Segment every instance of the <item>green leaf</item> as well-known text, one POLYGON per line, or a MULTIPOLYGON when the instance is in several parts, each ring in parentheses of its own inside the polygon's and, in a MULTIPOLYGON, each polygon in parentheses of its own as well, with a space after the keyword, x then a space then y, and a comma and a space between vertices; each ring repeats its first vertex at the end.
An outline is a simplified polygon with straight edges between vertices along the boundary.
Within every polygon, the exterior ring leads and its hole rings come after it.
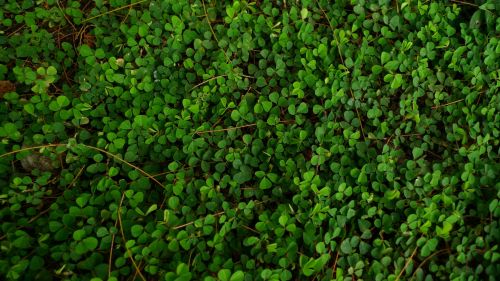
POLYGON ((438 240, 435 238, 434 238, 427 240, 427 241, 424 245, 421 250, 421 255, 424 257, 428 257, 436 248, 438 244, 438 240))
POLYGON ((94 237, 88 237, 86 238, 85 238, 81 241, 84 246, 85 247, 87 251, 91 251, 96 249, 98 244, 98 240, 94 237))
POLYGON ((150 214, 158 209, 158 208, 157 204, 153 204, 147 209, 149 210, 147 210, 145 215, 146 215, 150 214))
POLYGON ((231 275, 230 281, 243 281, 245 276, 244 272, 240 270, 239 270, 235 272, 231 275))
POLYGON ((231 19, 234 18, 235 13, 235 9, 232 6, 228 5, 226 7, 226 12, 227 14, 231 19))
POLYGON ((265 112, 269 112, 271 109, 273 104, 271 103, 273 102, 267 101, 263 101, 262 104, 262 106, 265 112))
POLYGON ((77 205, 81 208, 83 208, 88 202, 91 196, 90 194, 83 194, 77 198, 76 201, 77 205))
POLYGON ((231 273, 232 272, 228 269, 223 269, 219 271, 217 275, 220 281, 230 281, 231 273))
POLYGON ((62 96, 62 95, 57 97, 57 102, 59 106, 59 107, 63 108, 69 105, 70 105, 70 101, 69 100, 66 96, 62 96))
POLYGON ((119 168, 114 167, 110 167, 108 173, 109 176, 112 177, 113 177, 119 174, 119 168))
POLYGON ((174 15, 171 17, 172 23, 172 24, 175 28, 176 33, 181 34, 185 27, 184 23, 178 16, 174 15))
POLYGON ((383 71, 383 67, 379 65, 373 65, 371 69, 371 70, 374 75, 378 75, 379 74, 383 71))
POLYGON ((12 246, 13 246, 19 249, 28 249, 31 247, 31 243, 32 239, 28 236, 26 235, 24 235, 17 238, 12 242, 12 246))
POLYGON ((308 277, 313 275, 315 272, 314 268, 315 266, 315 261, 314 259, 310 259, 303 267, 302 265, 302 271, 304 275, 308 277))
POLYGON ((419 147, 415 147, 414 149, 413 147, 412 154, 414 159, 416 159, 420 158, 423 154, 424 153, 423 149, 419 147))
POLYGON ((57 69, 53 66, 49 66, 46 71, 46 74, 50 76, 54 76, 57 75, 57 69))
POLYGON ((259 238, 255 237, 256 236, 252 236, 247 238, 246 238, 243 243, 246 246, 252 246, 259 242, 259 238))
POLYGON ((351 245, 349 241, 349 239, 344 239, 346 240, 343 240, 340 246, 340 248, 342 252, 342 253, 347 254, 348 254, 352 253, 352 249, 351 245))
POLYGON ((234 175, 234 179, 240 184, 242 184, 250 180, 252 177, 251 171, 247 168, 243 167, 240 172, 239 172, 234 175))
POLYGON ((303 20, 307 18, 308 16, 309 11, 308 10, 307 8, 302 8, 301 11, 301 17, 303 20))
POLYGON ((392 61, 387 62, 384 66, 387 70, 392 71, 393 71, 397 70, 400 64, 398 61, 394 60, 392 61))
POLYGON ((109 235, 109 233, 108 229, 107 229, 104 227, 100 227, 97 231, 96 233, 97 237, 103 237, 109 235))
POLYGON ((390 54, 386 52, 382 52, 381 55, 381 63, 384 64, 389 61, 391 56, 390 55, 390 54))
POLYGON ((84 44, 79 47, 80 56, 81 55, 83 57, 88 57, 93 55, 93 52, 91 48, 87 45, 84 44))
POLYGON ((494 199, 490 202, 489 207, 489 211, 492 213, 496 210, 499 204, 499 203, 498 199, 494 199))
POLYGON ((125 139, 119 138, 113 140, 113 143, 116 149, 122 149, 124 147, 125 143, 125 139))
POLYGON ((143 230, 143 226, 141 225, 133 225, 131 228, 131 233, 134 238, 136 238, 140 236, 142 234, 143 230))
POLYGON ((403 83, 403 79, 401 74, 396 74, 396 76, 395 74, 391 83, 391 87, 392 89, 396 89, 400 87, 401 87, 402 83, 403 83))
POLYGON ((272 186, 272 182, 266 177, 265 177, 260 181, 259 188, 264 190, 267 189, 271 188, 272 186))
POLYGON ((280 225, 284 227, 286 226, 288 220, 288 216, 284 215, 282 215, 278 218, 280 219, 278 220, 280 225))
POLYGON ((235 121, 239 121, 241 117, 240 113, 238 112, 240 111, 234 110, 231 113, 231 118, 235 121))
POLYGON ((35 107, 32 103, 28 103, 23 106, 23 107, 25 111, 32 115, 35 115, 35 107))

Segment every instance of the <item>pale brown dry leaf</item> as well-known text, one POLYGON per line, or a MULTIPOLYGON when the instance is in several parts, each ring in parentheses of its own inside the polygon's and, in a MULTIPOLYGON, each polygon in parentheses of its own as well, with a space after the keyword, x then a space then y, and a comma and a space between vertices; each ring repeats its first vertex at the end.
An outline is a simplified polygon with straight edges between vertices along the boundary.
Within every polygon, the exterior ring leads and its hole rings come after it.
POLYGON ((9 81, 5 80, 0 80, 0 98, 2 98, 6 93, 13 92, 16 90, 15 84, 9 81))

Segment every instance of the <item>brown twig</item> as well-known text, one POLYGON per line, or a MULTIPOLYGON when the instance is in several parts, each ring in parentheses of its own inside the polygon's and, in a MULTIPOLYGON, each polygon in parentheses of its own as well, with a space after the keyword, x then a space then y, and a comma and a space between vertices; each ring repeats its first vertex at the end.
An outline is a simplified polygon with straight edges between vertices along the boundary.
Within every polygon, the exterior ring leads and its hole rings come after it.
POLYGON ((258 124, 254 123, 253 124, 249 124, 240 126, 227 128, 221 129, 212 130, 202 131, 194 132, 199 135, 201 134, 210 133, 221 132, 235 130, 243 128, 252 127, 256 126, 258 124))
POLYGON ((66 146, 66 144, 48 144, 44 145, 31 147, 27 147, 16 150, 2 154, 0 157, 1 158, 11 155, 13 155, 22 152, 27 151, 44 148, 53 147, 66 146))
POLYGON ((63 16, 66 20, 71 26, 75 32, 77 30, 75 26, 67 16, 61 6, 59 2, 59 0, 56 0, 56 2, 60 11, 63 15, 63 16))
POLYGON ((191 88, 191 91, 211 81, 222 77, 226 77, 228 75, 218 75, 220 76, 213 77, 202 82, 198 84, 191 88))
POLYGON ((124 9, 140 4, 145 2, 148 0, 143 0, 120 7, 119 7, 109 11, 99 14, 100 15, 93 16, 82 21, 81 23, 84 23, 99 17, 124 9))
MULTIPOLYGON (((49 208, 46 209, 42 211, 34 217, 30 219, 27 223, 30 224, 37 220, 39 218, 43 215, 51 210, 50 206, 49 208)), ((26 226, 20 226, 16 227, 16 230, 18 230, 22 229, 26 226)), ((4 235, 0 237, 0 241, 6 238, 7 234, 4 235)))
MULTIPOLYGON (((137 275, 138 271, 135 271, 135 272, 131 280, 134 281, 136 280, 137 275)), ((143 266, 143 261, 140 261, 138 265, 139 269, 142 270, 143 266)))
POLYGON ((419 246, 416 246, 410 257, 408 259, 404 266, 400 272, 395 280, 396 281, 398 281, 401 277, 403 273, 409 265, 409 264, 413 259, 413 258, 415 255, 417 251, 418 247, 419 246))
POLYGON ((20 27, 8 34, 7 37, 10 37, 25 27, 27 26, 25 24, 21 24, 20 27))
MULTIPOLYGON (((422 134, 418 133, 414 133, 410 134, 403 134, 396 137, 410 137, 414 136, 419 137, 417 136, 422 136, 422 134)), ((379 138, 367 137, 368 139, 373 140, 385 140, 390 139, 386 137, 384 138, 379 138)))
MULTIPOLYGON (((315 0, 319 8, 323 13, 329 24, 330 28, 332 31, 334 40, 337 46, 338 53, 342 63, 345 67, 344 59, 340 48, 340 44, 336 36, 335 35, 335 30, 325 10, 321 7, 320 3, 316 0, 315 0)), ((349 90, 352 100, 353 98, 353 105, 357 114, 358 120, 359 118, 361 131, 363 137, 363 141, 367 137, 365 136, 363 124, 360 114, 355 104, 356 99, 352 90, 349 86, 349 90)))
POLYGON ((433 254, 429 256, 421 262, 417 268, 416 268, 411 277, 409 280, 413 280, 414 277, 418 269, 420 268, 433 257, 437 255, 439 255, 449 250, 450 249, 446 248, 433 253, 433 254))
POLYGON ((250 227, 245 225, 241 225, 242 227, 257 234, 259 234, 261 233, 256 230, 250 227))
POLYGON ((451 0, 451 2, 454 2, 459 4, 468 5, 473 7, 477 7, 475 8, 479 7, 479 6, 473 3, 465 2, 466 1, 455 0, 451 0))
POLYGON ((50 207, 42 211, 37 215, 29 220, 28 223, 28 224, 32 223, 40 217, 46 213, 50 211, 51 208, 50 207))
MULTIPOLYGON (((115 238, 115 234, 113 234, 112 237, 110 252, 108 262, 108 280, 111 276, 112 261, 114 242, 115 238)), ((124 192, 122 192, 122 195, 118 209, 120 209, 123 203, 124 197, 124 192)), ((115 228, 117 227, 118 223, 118 217, 115 221, 115 228)))
MULTIPOLYGON (((79 144, 89 149, 98 151, 134 169, 138 171, 145 176, 150 179, 164 189, 165 187, 155 178, 153 176, 142 169, 127 161, 118 156, 100 148, 89 145, 83 144, 79 144)), ((7 156, 16 154, 20 152, 27 151, 44 148, 52 147, 56 147, 67 146, 67 144, 59 143, 54 144, 49 144, 38 146, 29 147, 23 148, 2 154, 0 158, 7 156)))
POLYGON ((163 184, 162 184, 150 174, 138 167, 125 160, 120 157, 100 148, 83 144, 80 144, 90 149, 96 150, 105 154, 110 157, 114 158, 114 159, 127 165, 135 169, 156 183, 161 187, 164 188, 163 184))
POLYGON ((81 175, 85 167, 84 165, 79 171, 72 181, 66 188, 67 189, 71 188, 76 182, 76 181, 81 175))
POLYGON ((112 238, 110 252, 108 262, 108 280, 110 279, 111 275, 112 262, 113 250, 115 237, 115 233, 114 235, 113 233, 112 238))
POLYGON ((437 109, 439 108, 448 106, 454 104, 464 101, 464 99, 461 99, 451 102, 441 105, 433 106, 432 109, 437 109))
POLYGON ((138 273, 142 280, 145 281, 147 280, 143 275, 140 270, 133 257, 133 255, 131 251, 127 246, 127 242, 126 238, 124 234, 123 226, 121 216, 121 207, 124 197, 125 194, 123 193, 119 208, 118 207, 117 214, 119 225, 120 231, 123 241, 125 248, 134 267, 136 271, 136 273, 138 273))
MULTIPOLYGON (((210 29, 212 34, 214 37, 215 41, 216 41, 218 46, 219 46, 219 42, 217 37, 212 27, 208 14, 204 0, 202 0, 202 3, 206 18, 210 29)), ((222 49, 221 49, 228 64, 232 63, 231 62, 225 51, 222 49)))
MULTIPOLYGON (((194 224, 195 221, 193 221, 180 225, 173 227, 174 231, 175 230, 186 227, 187 226, 194 224)), ((219 216, 225 213, 226 212, 223 211, 219 212, 215 214, 212 215, 214 216, 219 216)))
MULTIPOLYGON (((242 128, 253 127, 257 125, 256 123, 251 123, 253 124, 250 124, 239 126, 213 130, 201 131, 193 132, 196 134, 201 135, 199 134, 211 133, 222 132, 240 129, 242 128)), ((279 123, 283 123, 285 124, 292 123, 295 121, 293 120, 281 120, 283 121, 279 121, 279 123)))
POLYGON ((339 252, 338 250, 336 256, 333 267, 332 268, 332 274, 335 274, 336 269, 339 256, 339 252))

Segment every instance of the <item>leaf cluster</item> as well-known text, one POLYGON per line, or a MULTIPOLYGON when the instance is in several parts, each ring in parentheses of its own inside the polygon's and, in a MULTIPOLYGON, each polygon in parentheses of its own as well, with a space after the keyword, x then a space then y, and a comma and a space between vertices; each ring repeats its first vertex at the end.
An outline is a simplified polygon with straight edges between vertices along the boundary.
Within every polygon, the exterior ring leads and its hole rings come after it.
POLYGON ((500 273, 499 225, 500 209, 500 38, 500 7, 497 1, 345 0, 258 1, 160 0, 30 1, 0 0, 0 86, 0 112, 0 280, 224 280, 494 280, 500 273))

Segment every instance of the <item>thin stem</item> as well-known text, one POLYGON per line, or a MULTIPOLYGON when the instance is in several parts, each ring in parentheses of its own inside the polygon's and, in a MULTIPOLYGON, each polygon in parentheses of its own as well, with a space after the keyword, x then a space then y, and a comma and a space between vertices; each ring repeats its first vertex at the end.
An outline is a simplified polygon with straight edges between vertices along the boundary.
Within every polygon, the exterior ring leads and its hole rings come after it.
POLYGON ((409 264, 413 259, 413 258, 415 255, 417 251, 418 247, 415 247, 415 248, 411 255, 402 269, 395 280, 396 281, 398 281, 401 277, 403 273, 409 265, 409 264))
POLYGON ((85 166, 83 166, 79 171, 70 184, 66 187, 67 189, 72 187, 76 182, 79 177, 80 177, 82 173, 85 168, 85 166))
POLYGON ((336 269, 339 256, 339 252, 338 250, 336 256, 333 267, 332 274, 335 274, 336 269))
MULTIPOLYGON (((33 223, 35 221, 43 215, 51 210, 51 208, 49 207, 41 212, 37 215, 29 220, 28 223, 29 224, 33 223)), ((0 241, 6 238, 7 236, 7 234, 4 235, 0 237, 0 241)), ((16 227, 16 231, 17 230, 24 228, 26 226, 20 226, 16 227)))
POLYGON ((211 130, 195 132, 195 133, 199 135, 201 134, 210 133, 221 132, 235 130, 243 128, 252 127, 256 126, 258 124, 254 123, 253 124, 249 124, 235 127, 231 127, 222 129, 211 130))
POLYGON ((112 237, 110 252, 108 262, 108 280, 110 279, 111 275, 112 262, 113 252, 114 242, 115 238, 115 234, 113 234, 112 237))
MULTIPOLYGON (((108 262, 108 280, 111 276, 112 260, 115 237, 115 233, 114 235, 113 233, 112 238, 110 252, 108 262)), ((123 203, 124 196, 124 192, 122 192, 122 196, 120 202, 119 209, 120 209, 123 203)), ((115 221, 115 223, 114 227, 116 228, 118 224, 118 217, 115 221)))
POLYGON ((127 240, 124 234, 123 226, 121 216, 121 208, 125 194, 123 193, 119 207, 117 211, 118 216, 117 214, 119 225, 120 231, 123 241, 125 247, 131 261, 136 271, 139 275, 143 281, 146 281, 146 279, 141 272, 134 259, 131 251, 127 246, 127 240))
POLYGON ((479 6, 473 3, 465 2, 466 1, 455 0, 451 0, 451 2, 459 3, 460 4, 472 6, 473 7, 477 7, 475 8, 479 7, 479 6))
POLYGON ((120 7, 114 9, 100 14, 86 19, 81 22, 84 23, 94 19, 105 15, 110 14, 123 9, 129 8, 136 5, 140 4, 147 1, 148 0, 143 0, 120 7))
POLYGON ((61 6, 59 2, 59 0, 55 1, 57 2, 58 7, 60 11, 63 15, 63 16, 70 25, 72 26, 73 30, 77 31, 75 26, 67 16, 61 6))
POLYGON ((25 27, 27 26, 25 24, 21 24, 20 27, 8 34, 7 37, 10 37, 16 33, 21 30, 25 27))
MULTIPOLYGON (((221 129, 212 130, 200 131, 194 132, 194 133, 199 135, 207 133, 212 133, 230 131, 240 129, 242 128, 253 127, 257 125, 256 123, 251 123, 253 124, 249 124, 240 126, 232 127, 221 129)), ((280 123, 284 123, 286 124, 295 122, 292 120, 282 120, 278 122, 280 123)))
POLYGON ((135 169, 156 183, 160 186, 160 187, 165 188, 161 183, 150 174, 138 167, 123 159, 122 158, 107 151, 93 146, 82 144, 81 145, 91 149, 96 150, 105 154, 110 157, 111 157, 120 162, 129 166, 130 167, 135 169))
MULTIPOLYGON (((206 18, 210 29, 212 34, 214 37, 215 41, 216 41, 218 46, 219 46, 219 42, 217 37, 212 27, 210 20, 208 16, 208 14, 204 0, 202 0, 202 3, 206 18)), ((223 49, 221 49, 228 64, 232 63, 231 62, 226 53, 223 49)))
MULTIPOLYGON (((195 221, 193 221, 180 225, 173 227, 174 230, 180 229, 190 225, 194 224, 195 221)), ((219 216, 225 213, 226 212, 222 211, 220 212, 219 212, 213 215, 214 216, 219 216)))
POLYGON ((202 82, 198 84, 191 88, 191 91, 211 81, 222 77, 226 77, 228 75, 218 75, 220 76, 213 77, 202 82))
POLYGON ((0 158, 6 157, 7 156, 16 154, 21 152, 28 151, 32 150, 45 148, 52 147, 66 146, 68 144, 47 144, 45 145, 30 147, 23 148, 6 153, 0 155, 0 158))
MULTIPOLYGON (((144 170, 125 160, 120 157, 100 148, 89 145, 83 144, 79 144, 87 148, 98 151, 105 154, 110 157, 138 171, 153 181, 161 187, 166 188, 159 181, 150 174, 145 171, 144 170)), ((67 146, 67 144, 57 143, 59 144, 49 144, 38 146, 29 147, 23 148, 6 153, 0 155, 0 158, 26 151, 51 147, 56 147, 67 146)))
POLYGON ((241 225, 242 227, 257 234, 259 234, 261 233, 256 230, 250 227, 245 225, 241 225))
MULTIPOLYGON (((334 40, 337 46, 338 53, 342 63, 345 67, 344 59, 340 48, 340 44, 335 34, 335 30, 325 10, 321 7, 320 3, 316 0, 315 0, 319 8, 323 13, 329 24, 330 28, 332 31, 334 40)), ((354 94, 351 88, 352 87, 349 87, 349 91, 354 103, 353 105, 357 114, 357 116, 360 122, 361 131, 363 138, 363 140, 365 140, 365 136, 363 123, 361 119, 361 117, 357 108, 355 104, 355 99, 354 94)))
POLYGON ((447 247, 446 249, 442 249, 436 252, 435 252, 420 263, 419 265, 413 273, 410 279, 408 280, 413 280, 414 277, 418 269, 420 268, 427 262, 432 258, 437 255, 439 255, 449 250, 447 247))
POLYGON ((433 106, 432 109, 437 109, 439 108, 448 106, 454 104, 464 101, 464 99, 461 99, 451 102, 441 105, 433 106))

